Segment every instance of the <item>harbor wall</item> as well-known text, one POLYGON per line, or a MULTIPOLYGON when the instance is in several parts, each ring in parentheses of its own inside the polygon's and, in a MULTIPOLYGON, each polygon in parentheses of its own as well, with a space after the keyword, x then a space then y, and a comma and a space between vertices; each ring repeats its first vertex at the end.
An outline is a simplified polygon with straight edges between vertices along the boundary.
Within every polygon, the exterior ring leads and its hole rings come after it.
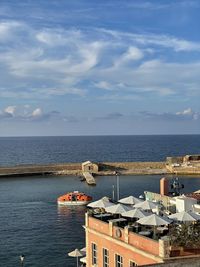
MULTIPOLYGON (((67 163, 63 164, 57 164, 35 165, 21 165, 9 167, 0 167, 0 177, 7 177, 35 175, 75 175, 79 176, 82 175, 82 168, 81 163, 67 163)), ((165 172, 166 170, 163 169, 165 165, 164 162, 107 162, 103 163, 98 163, 99 167, 99 171, 93 174, 100 175, 113 175, 116 170, 121 174, 125 175, 134 174, 156 174, 165 172)))
MULTIPOLYGON (((22 165, 6 167, 0 167, 0 177, 13 177, 22 176, 45 175, 69 175, 82 176, 82 167, 81 163, 64 163, 60 164, 56 164, 34 165, 22 165)), ((151 175, 158 174, 160 175, 171 174, 170 170, 166 169, 165 162, 102 162, 98 164, 99 168, 98 172, 92 174, 100 176, 103 175, 114 175, 117 171, 121 175, 142 175, 147 174, 151 175)), ((193 174, 190 168, 188 173, 183 169, 184 174, 193 174)), ((195 175, 200 173, 200 168, 195 170, 195 175)))

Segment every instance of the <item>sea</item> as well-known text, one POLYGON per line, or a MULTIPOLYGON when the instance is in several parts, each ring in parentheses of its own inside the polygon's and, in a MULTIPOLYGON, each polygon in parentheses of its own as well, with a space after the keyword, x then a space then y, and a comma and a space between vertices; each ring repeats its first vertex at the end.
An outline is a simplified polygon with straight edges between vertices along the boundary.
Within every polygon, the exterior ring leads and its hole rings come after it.
MULTIPOLYGON (((112 176, 96 177, 97 186, 88 186, 85 182, 81 182, 79 177, 67 176, 26 176, 28 177, 0 178, 0 267, 7 267, 20 266, 20 255, 25 255, 25 267, 71 267, 76 265, 76 259, 68 256, 69 252, 77 248, 82 249, 85 245, 84 226, 84 215, 87 207, 58 207, 56 201, 57 197, 69 191, 78 190, 90 195, 96 200, 106 195, 111 197, 113 188, 116 184, 116 178, 112 176)), ((167 135, 165 136, 109 136, 51 137, 20 137, 0 138, 0 166, 12 166, 22 164, 40 164, 47 163, 80 162, 87 160, 99 162, 104 161, 164 161, 167 156, 174 156, 200 153, 200 135, 167 135)), ((120 197, 131 195, 138 197, 146 190, 155 192, 159 192, 159 182, 161 175, 136 175, 132 176, 120 176, 120 197)), ((200 189, 200 176, 179 176, 180 180, 185 186, 183 192, 190 192, 200 189)))

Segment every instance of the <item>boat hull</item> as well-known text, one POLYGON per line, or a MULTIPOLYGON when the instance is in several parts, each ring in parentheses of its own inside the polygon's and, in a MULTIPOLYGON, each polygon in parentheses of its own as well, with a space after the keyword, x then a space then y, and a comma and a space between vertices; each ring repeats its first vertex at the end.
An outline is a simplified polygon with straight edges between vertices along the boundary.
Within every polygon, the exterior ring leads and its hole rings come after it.
POLYGON ((58 205, 67 206, 77 206, 82 205, 86 205, 91 201, 57 201, 58 205))

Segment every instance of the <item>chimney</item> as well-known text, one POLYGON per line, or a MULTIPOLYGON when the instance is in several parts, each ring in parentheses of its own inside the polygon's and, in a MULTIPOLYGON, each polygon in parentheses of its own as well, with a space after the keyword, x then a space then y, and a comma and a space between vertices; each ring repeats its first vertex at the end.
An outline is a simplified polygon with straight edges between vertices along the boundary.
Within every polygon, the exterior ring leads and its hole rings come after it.
POLYGON ((168 186, 169 188, 168 179, 164 177, 164 179, 163 177, 160 181, 160 194, 162 195, 166 195, 167 196, 169 192, 169 190, 168 186))

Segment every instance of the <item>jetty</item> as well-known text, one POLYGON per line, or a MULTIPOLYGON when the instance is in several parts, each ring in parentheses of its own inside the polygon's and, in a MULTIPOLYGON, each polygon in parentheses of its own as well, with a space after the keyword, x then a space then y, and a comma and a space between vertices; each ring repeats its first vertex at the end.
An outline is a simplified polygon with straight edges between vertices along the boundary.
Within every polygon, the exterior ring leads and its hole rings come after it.
POLYGON ((83 176, 88 184, 92 185, 96 184, 95 178, 93 177, 98 176, 115 175, 116 172, 122 175, 165 175, 169 174, 184 175, 200 175, 200 155, 188 155, 180 157, 167 157, 166 161, 160 162, 96 162, 86 161, 82 163, 66 163, 44 164, 17 165, 15 166, 0 166, 0 178, 7 177, 18 177, 27 176, 25 177, 40 175, 60 175, 83 176))
POLYGON ((86 180, 87 184, 90 185, 96 185, 96 183, 95 179, 92 174, 93 173, 87 172, 83 172, 83 175, 86 180))

